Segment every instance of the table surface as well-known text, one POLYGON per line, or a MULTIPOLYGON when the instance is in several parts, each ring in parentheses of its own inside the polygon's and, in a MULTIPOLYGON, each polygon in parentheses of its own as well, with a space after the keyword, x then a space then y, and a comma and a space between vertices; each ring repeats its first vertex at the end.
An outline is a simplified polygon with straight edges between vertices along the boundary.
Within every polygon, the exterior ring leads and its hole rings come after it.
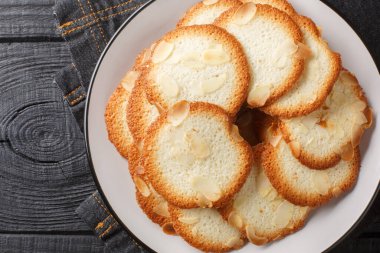
MULTIPOLYGON (((56 71, 70 63, 70 54, 57 30, 53 14, 54 0, 0 0, 0 252, 76 252, 80 253, 91 252, 108 252, 103 244, 74 212, 77 206, 96 189, 88 167, 85 151, 84 138, 67 106, 63 101, 62 94, 52 81, 56 71)), ((358 33, 370 50, 378 66, 380 66, 380 1, 376 0, 324 0, 347 20, 358 33)), ((378 197, 369 212, 352 233, 331 252, 380 252, 380 197, 378 197)))

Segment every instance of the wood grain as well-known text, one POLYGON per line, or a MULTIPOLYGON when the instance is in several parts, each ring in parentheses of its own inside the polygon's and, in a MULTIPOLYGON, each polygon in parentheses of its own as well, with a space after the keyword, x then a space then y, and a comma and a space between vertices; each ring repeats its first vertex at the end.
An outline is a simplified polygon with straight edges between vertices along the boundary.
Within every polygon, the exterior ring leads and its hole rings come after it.
POLYGON ((53 13, 54 0, 0 0, 0 39, 19 38, 23 38, 33 36, 53 38, 57 38, 60 37, 56 28, 53 13))
POLYGON ((36 235, 21 234, 17 235, 0 235, 0 248, 2 253, 31 253, 35 252, 42 253, 89 253, 87 252, 96 253, 108 253, 103 244, 100 240, 93 236, 89 235, 36 235))
POLYGON ((63 101, 61 92, 52 82, 55 72, 70 63, 69 53, 63 43, 14 43, 9 45, 0 43, 0 204, 0 231, 88 231, 88 228, 74 212, 78 205, 95 190, 94 184, 89 171, 85 151, 84 138, 67 106, 63 101))

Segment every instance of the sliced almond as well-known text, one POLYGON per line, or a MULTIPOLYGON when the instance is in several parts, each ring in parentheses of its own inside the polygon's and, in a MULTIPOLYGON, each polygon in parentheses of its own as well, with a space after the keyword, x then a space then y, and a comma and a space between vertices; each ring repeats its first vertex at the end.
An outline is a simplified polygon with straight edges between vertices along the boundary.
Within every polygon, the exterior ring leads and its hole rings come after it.
POLYGON ((204 5, 212 5, 218 2, 220 0, 204 0, 202 1, 204 5))
POLYGON ((156 64, 164 61, 171 55, 174 49, 174 44, 165 41, 161 41, 155 48, 152 57, 152 62, 156 64))
POLYGON ((167 117, 169 123, 175 127, 180 125, 186 119, 190 112, 190 104, 186 101, 182 101, 177 103, 169 109, 167 117))
POLYGON ((279 195, 276 190, 272 187, 269 192, 269 194, 267 194, 266 199, 269 201, 274 201, 278 199, 279 199, 279 195))
POLYGON ((301 150, 301 146, 299 142, 295 141, 291 141, 289 144, 289 145, 294 156, 294 157, 298 158, 300 156, 301 150))
POLYGON ((151 193, 148 186, 144 181, 144 180, 139 177, 140 176, 135 176, 134 179, 135 184, 139 192, 145 197, 151 196, 150 195, 151 193))
POLYGON ((248 240, 252 243, 256 245, 263 245, 267 243, 268 241, 268 239, 264 237, 258 236, 255 232, 254 228, 251 226, 246 226, 246 233, 248 240))
POLYGON ((367 108, 367 104, 363 101, 359 100, 360 101, 357 101, 353 103, 352 103, 351 107, 353 110, 357 110, 362 112, 367 108))
POLYGON ((314 173, 313 178, 313 182, 315 190, 320 194, 324 195, 328 194, 330 186, 330 181, 327 173, 322 171, 317 171, 319 172, 314 173))
POLYGON ((163 199, 163 197, 156 192, 156 191, 151 184, 149 184, 149 188, 153 196, 157 199, 163 199))
POLYGON ((202 54, 202 58, 203 62, 209 65, 218 65, 226 63, 230 61, 230 56, 224 51, 222 46, 218 46, 220 47, 216 47, 209 49, 205 50, 202 54))
POLYGON ((268 195, 272 188, 272 186, 269 180, 266 176, 264 172, 262 172, 264 171, 260 172, 257 178, 256 183, 257 190, 261 197, 265 198, 268 195))
POLYGON ((357 147, 360 143, 360 141, 365 130, 361 125, 354 124, 352 128, 351 137, 351 141, 352 147, 357 147))
POLYGON ((233 237, 228 240, 227 241, 225 245, 230 248, 238 249, 242 247, 244 245, 244 241, 241 238, 237 237, 233 237))
POLYGON ((294 209, 294 205, 291 204, 287 201, 283 201, 277 208, 276 212, 272 220, 272 221, 273 226, 280 228, 286 228, 289 223, 290 222, 293 215, 294 209))
POLYGON ((225 84, 227 79, 227 75, 224 73, 217 76, 201 82, 201 87, 203 94, 207 94, 212 93, 219 89, 220 88, 225 84))
POLYGON ((179 87, 177 83, 170 77, 166 75, 162 74, 157 78, 156 82, 162 89, 164 94, 169 97, 174 98, 178 96, 179 92, 179 87))
POLYGON ((165 234, 172 235, 176 235, 176 232, 174 228, 172 223, 170 221, 169 223, 165 223, 162 227, 162 229, 165 234))
POLYGON ((200 159, 204 159, 210 156, 211 152, 211 149, 209 144, 205 139, 201 137, 194 131, 191 131, 186 134, 186 139, 188 142, 190 147, 190 151, 196 158, 200 159))
POLYGON ((355 123, 359 125, 363 125, 367 123, 368 121, 367 117, 366 116, 363 112, 361 112, 357 114, 355 118, 355 123))
POLYGON ((298 57, 305 60, 310 58, 311 56, 312 58, 313 53, 310 48, 306 45, 300 42, 296 45, 298 46, 297 53, 296 51, 297 57, 298 57))
POLYGON ((286 67, 287 66, 288 66, 289 57, 285 56, 283 56, 278 59, 277 60, 275 64, 278 68, 282 69, 286 67))
POLYGON ((234 125, 232 125, 231 130, 231 135, 233 139, 234 140, 238 142, 244 141, 244 138, 240 135, 238 126, 234 125))
POLYGON ((273 55, 273 60, 276 62, 280 61, 280 59, 284 57, 288 57, 288 58, 293 55, 297 52, 299 47, 294 43, 294 41, 289 40, 285 40, 280 44, 274 52, 273 55))
POLYGON ((161 216, 169 218, 170 216, 170 214, 168 208, 168 203, 165 201, 160 202, 158 205, 157 205, 153 207, 153 212, 161 216))
POLYGON ((373 113, 372 108, 370 108, 368 107, 364 112, 365 115, 367 119, 367 123, 364 127, 367 129, 368 129, 372 126, 373 122, 373 113))
POLYGON ((256 107, 264 106, 270 96, 271 86, 269 85, 255 85, 251 90, 249 93, 247 101, 249 105, 256 107))
POLYGON ((211 201, 216 201, 220 199, 221 195, 221 191, 218 185, 213 181, 208 178, 197 176, 192 178, 191 183, 192 186, 194 190, 201 194, 206 198, 211 201))
POLYGON ((320 121, 320 114, 316 113, 312 113, 308 115, 303 117, 302 118, 301 122, 304 126, 310 130, 314 128, 315 128, 316 124, 320 121))
POLYGON ((256 5, 253 3, 249 2, 242 5, 238 8, 234 15, 234 23, 238 25, 243 25, 247 24, 250 20, 252 20, 256 13, 257 9, 256 5))
POLYGON ((129 71, 124 77, 121 82, 123 88, 129 92, 131 92, 140 74, 138 71, 129 71))
POLYGON ((347 161, 351 161, 353 159, 354 155, 354 149, 351 143, 348 143, 342 147, 341 150, 341 156, 342 160, 347 161))
POLYGON ((230 213, 228 217, 228 222, 230 225, 239 229, 240 229, 244 226, 242 218, 238 215, 239 214, 238 213, 234 212, 234 211, 230 213))
POLYGON ((343 190, 339 187, 334 187, 332 190, 333 195, 336 196, 340 196, 343 192, 343 190))
POLYGON ((198 193, 196 197, 196 203, 197 203, 199 207, 204 208, 212 208, 213 204, 212 201, 211 201, 204 196, 203 194, 199 193, 198 193))
POLYGON ((197 217, 190 217, 182 216, 177 219, 182 223, 190 225, 195 224, 199 222, 199 218, 197 217))
POLYGON ((196 69, 202 69, 206 66, 205 65, 200 59, 200 57, 198 53, 196 52, 189 52, 182 56, 181 63, 185 66, 189 68, 196 69))
POLYGON ((269 140, 268 140, 270 144, 274 147, 278 147, 277 146, 280 142, 282 139, 282 135, 280 134, 276 135, 269 135, 269 140))

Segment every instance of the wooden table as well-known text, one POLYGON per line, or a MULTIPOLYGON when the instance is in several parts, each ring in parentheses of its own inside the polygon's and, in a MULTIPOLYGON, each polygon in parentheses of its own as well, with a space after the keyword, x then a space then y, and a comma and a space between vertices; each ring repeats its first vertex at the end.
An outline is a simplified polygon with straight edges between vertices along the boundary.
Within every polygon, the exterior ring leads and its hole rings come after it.
MULTIPOLYGON (((74 212, 77 206, 96 189, 87 164, 83 135, 77 127, 68 107, 63 101, 61 92, 52 81, 54 73, 71 62, 69 52, 56 29, 53 11, 54 0, 0 0, 0 252, 107 252, 102 243, 74 212)), ((380 0, 325 0, 349 20, 370 49, 378 64, 380 63, 380 20, 378 16, 380 9, 380 0)), ((378 198, 365 218, 349 237, 332 252, 380 252, 380 198, 378 198)))

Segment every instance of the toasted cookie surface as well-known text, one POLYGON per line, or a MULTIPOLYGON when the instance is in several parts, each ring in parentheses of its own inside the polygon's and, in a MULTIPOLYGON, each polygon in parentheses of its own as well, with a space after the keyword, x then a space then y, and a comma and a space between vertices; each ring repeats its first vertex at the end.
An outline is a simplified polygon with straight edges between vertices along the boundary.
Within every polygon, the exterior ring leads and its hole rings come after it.
POLYGON ((212 103, 220 106, 231 115, 235 115, 246 99, 250 77, 249 68, 244 52, 239 42, 231 35, 221 28, 211 25, 181 27, 165 35, 157 44, 154 50, 148 67, 143 73, 143 82, 145 83, 147 95, 150 102, 165 110, 177 102, 182 100, 193 101, 200 101, 212 103))
POLYGON ((355 147, 359 145, 361 137, 365 129, 369 127, 371 119, 371 112, 363 92, 356 78, 350 73, 346 71, 342 71, 330 94, 321 108, 307 115, 295 118, 284 120, 280 123, 280 128, 287 141, 293 143, 292 147, 292 151, 301 162, 307 166, 316 169, 325 169, 335 165, 339 162, 341 158, 348 160, 353 157, 353 151, 355 147))
POLYGON ((178 234, 191 245, 205 252, 224 252, 239 248, 244 245, 244 241, 239 230, 229 225, 227 221, 225 221, 216 209, 209 208, 182 209, 172 206, 169 208, 173 222, 174 227, 178 234))
POLYGON ((339 75, 341 68, 341 60, 339 55, 331 50, 326 42, 323 40, 317 27, 311 19, 301 16, 293 16, 293 18, 302 31, 305 43, 309 50, 307 59, 305 62, 305 69, 297 85, 278 100, 262 109, 264 112, 273 116, 278 116, 287 118, 300 116, 308 114, 321 106, 331 90, 339 75))
POLYGON ((178 23, 177 26, 188 26, 193 25, 212 24, 215 20, 217 18, 224 12, 233 7, 238 6, 242 4, 239 0, 227 0, 207 1, 207 0, 198 3, 188 10, 178 23))
POLYGON ((146 131, 153 121, 159 116, 159 112, 157 108, 148 101, 145 93, 144 84, 138 81, 132 91, 127 107, 127 116, 126 114, 128 126, 136 143, 140 143, 144 138, 146 134, 146 131))
POLYGON ((286 0, 241 0, 241 2, 246 3, 251 2, 257 4, 264 4, 269 5, 278 9, 286 13, 290 16, 297 15, 297 14, 292 5, 286 0))
POLYGON ((237 127, 232 125, 226 113, 219 107, 211 104, 199 102, 190 103, 184 102, 179 102, 167 112, 161 114, 148 130, 149 134, 144 141, 143 155, 144 161, 144 167, 149 179, 156 191, 170 203, 182 208, 209 207, 220 207, 230 200, 233 196, 242 186, 248 175, 252 161, 251 147, 240 137, 237 127))
POLYGON ((260 144, 254 148, 255 161, 247 181, 231 203, 222 209, 221 212, 231 225, 237 228, 253 243, 257 245, 262 245, 281 238, 287 235, 295 232, 303 227, 310 211, 310 207, 303 207, 292 204, 279 195, 269 181, 262 168, 261 161, 262 152, 265 150, 265 146, 270 144, 260 144))
POLYGON ((128 158, 129 151, 134 145, 133 137, 127 123, 126 112, 127 105, 133 88, 137 79, 140 74, 141 73, 137 71, 133 70, 127 73, 110 98, 107 105, 105 113, 105 118, 108 135, 109 139, 114 145, 118 151, 123 157, 128 158))
POLYGON ((247 3, 237 7, 235 7, 225 12, 216 20, 215 24, 225 29, 236 37, 242 45, 244 49, 248 59, 252 73, 248 103, 252 107, 259 107, 272 102, 276 100, 283 95, 290 89, 295 86, 302 73, 304 66, 304 59, 298 55, 298 44, 302 42, 302 34, 296 23, 292 19, 289 15, 279 10, 268 5, 256 5, 253 3, 247 3))
MULTIPOLYGON (((289 146, 284 139, 280 139, 275 145, 266 145, 262 156, 263 166, 265 172, 274 188, 285 198, 292 203, 303 206, 318 206, 323 204, 351 189, 356 182, 359 173, 360 165, 360 152, 358 146, 354 151, 353 158, 349 161, 345 161, 341 160, 338 164, 329 169, 323 170, 314 170, 300 163, 294 156, 289 146)), ((270 135, 273 133, 267 133, 270 135)))

